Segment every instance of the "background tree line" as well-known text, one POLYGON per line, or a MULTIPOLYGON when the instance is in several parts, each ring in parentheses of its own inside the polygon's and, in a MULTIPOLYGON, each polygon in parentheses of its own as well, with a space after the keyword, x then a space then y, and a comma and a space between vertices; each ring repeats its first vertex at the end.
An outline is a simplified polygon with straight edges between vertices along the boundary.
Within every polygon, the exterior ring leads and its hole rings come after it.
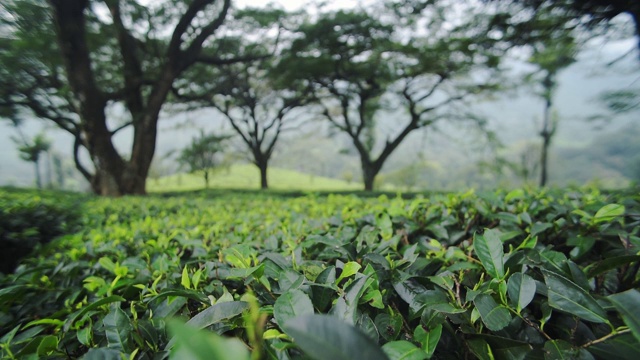
MULTIPOLYGON (((587 33, 598 31, 619 13, 628 12, 634 20, 638 37, 638 5, 632 0, 607 5, 603 2, 553 1, 379 1, 362 8, 289 13, 277 7, 235 8, 231 0, 162 1, 143 4, 130 0, 10 1, 2 4, 0 55, 0 115, 13 121, 35 116, 50 122, 74 136, 74 160, 77 170, 89 181, 94 192, 104 195, 143 194, 156 148, 158 121, 163 113, 187 111, 205 107, 216 109, 228 122, 247 148, 251 160, 261 171, 261 187, 267 188, 267 169, 281 134, 307 121, 321 120, 348 138, 359 159, 364 188, 370 191, 386 160, 410 134, 420 129, 427 130, 442 122, 460 122, 458 126, 484 128, 487 122, 473 108, 478 99, 512 89, 521 82, 504 78, 504 60, 513 52, 523 53, 538 70, 523 79, 537 84, 536 92, 544 101, 541 130, 541 185, 546 184, 546 156, 555 128, 552 109, 557 73, 572 63, 587 33), (127 127, 134 129, 129 151, 115 147, 113 137, 127 127), (382 121, 394 123, 392 130, 381 132, 376 126, 382 121), (110 116, 115 108, 127 115, 122 120, 110 116), (84 165, 81 153, 85 152, 92 163, 84 165)), ((633 92, 608 95, 611 109, 626 112, 636 106, 633 92)), ((208 137, 214 142, 225 137, 220 134, 208 137)), ((217 146, 200 146, 204 149, 219 151, 217 146)))

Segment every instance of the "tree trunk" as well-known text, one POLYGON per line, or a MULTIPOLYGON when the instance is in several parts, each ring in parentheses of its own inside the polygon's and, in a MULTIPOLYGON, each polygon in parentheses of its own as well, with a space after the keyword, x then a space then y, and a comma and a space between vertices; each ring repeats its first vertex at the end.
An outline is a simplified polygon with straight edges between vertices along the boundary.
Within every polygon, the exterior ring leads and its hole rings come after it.
POLYGON ((361 167, 362 165, 362 171, 364 186, 364 191, 374 191, 374 186, 375 178, 380 170, 375 165, 367 162, 362 162, 361 167))
MULTIPOLYGON (((167 69, 158 80, 148 99, 146 106, 142 107, 142 101, 137 102, 127 101, 127 106, 134 120, 134 138, 130 161, 124 160, 117 151, 112 141, 113 135, 107 127, 105 111, 108 99, 96 84, 89 50, 86 40, 84 11, 89 4, 88 0, 50 0, 56 25, 56 33, 64 61, 67 75, 74 99, 73 104, 80 118, 82 142, 88 151, 95 168, 95 174, 88 176, 94 193, 106 196, 119 196, 127 194, 146 194, 146 180, 155 149, 157 130, 157 122, 160 110, 169 91, 176 74, 172 69, 167 69)), ((140 89, 128 83, 126 90, 134 92, 140 89)), ((134 96, 128 92, 129 98, 134 96)))
POLYGON ((542 145, 541 154, 540 165, 541 169, 540 184, 539 182, 540 187, 546 186, 548 178, 548 150, 553 132, 550 116, 551 104, 551 100, 547 98, 545 105, 545 109, 543 122, 543 126, 542 130, 540 134, 543 141, 542 145))
POLYGON ((49 188, 53 188, 52 165, 51 162, 52 162, 51 158, 51 154, 49 150, 45 152, 46 158, 46 187, 49 188))
POLYGON ((37 161, 34 161, 34 166, 36 181, 36 185, 38 189, 41 189, 42 187, 41 175, 40 174, 39 161, 35 160, 37 161))
POLYGON ((548 177, 547 169, 548 155, 548 150, 550 142, 550 138, 549 137, 545 137, 544 139, 543 137, 543 143, 541 151, 541 168, 540 187, 542 187, 546 186, 548 177))
POLYGON ((261 189, 266 190, 264 189, 268 189, 268 183, 267 172, 268 168, 266 162, 262 163, 264 164, 258 165, 258 166, 260 170, 260 181, 261 189))
POLYGON ((119 196, 127 193, 127 186, 122 186, 122 175, 126 166, 124 161, 117 152, 111 140, 111 134, 106 125, 105 107, 108 101, 96 85, 92 67, 92 63, 86 41, 84 12, 89 2, 85 0, 50 0, 56 25, 56 33, 61 51, 65 64, 66 73, 73 95, 73 105, 81 119, 80 124, 85 145, 97 170, 91 180, 92 190, 100 195, 119 196))
POLYGON ((205 185, 205 189, 208 189, 209 187, 209 171, 210 170, 206 169, 204 171, 203 169, 204 175, 205 185))

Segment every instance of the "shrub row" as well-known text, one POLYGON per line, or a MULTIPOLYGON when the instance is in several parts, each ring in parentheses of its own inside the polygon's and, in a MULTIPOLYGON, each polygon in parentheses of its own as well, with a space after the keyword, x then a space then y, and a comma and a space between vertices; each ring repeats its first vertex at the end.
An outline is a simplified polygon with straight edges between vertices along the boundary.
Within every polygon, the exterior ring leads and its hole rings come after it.
POLYGON ((42 194, 8 189, 0 189, 0 272, 7 273, 14 270, 20 259, 28 255, 40 244, 46 244, 56 237, 61 235, 75 232, 80 224, 79 195, 60 193, 46 193, 42 194))
POLYGON ((604 194, 592 188, 572 191, 522 191, 436 195, 411 199, 381 197, 372 199, 344 196, 285 198, 245 195, 198 197, 91 199, 86 205, 85 229, 54 241, 1 282, 0 299, 1 356, 10 357, 111 359, 214 358, 241 359, 508 359, 608 358, 637 359, 640 355, 640 317, 634 309, 640 308, 640 252, 640 198, 637 193, 604 194))

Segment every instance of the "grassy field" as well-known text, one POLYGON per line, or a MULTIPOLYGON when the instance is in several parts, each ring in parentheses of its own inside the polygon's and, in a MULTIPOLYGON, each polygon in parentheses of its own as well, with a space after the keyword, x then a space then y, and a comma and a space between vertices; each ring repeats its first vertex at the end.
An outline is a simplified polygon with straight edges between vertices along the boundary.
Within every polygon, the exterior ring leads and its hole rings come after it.
MULTIPOLYGON (((268 174, 270 188, 276 190, 344 191, 361 189, 362 185, 357 182, 348 183, 342 180, 306 174, 291 170, 278 168, 270 168, 268 174)), ((224 189, 258 189, 260 184, 259 170, 251 164, 238 164, 215 171, 210 178, 210 187, 224 189)), ((200 173, 190 174, 182 173, 156 179, 148 179, 147 188, 150 192, 184 191, 204 189, 205 185, 203 177, 200 173)))

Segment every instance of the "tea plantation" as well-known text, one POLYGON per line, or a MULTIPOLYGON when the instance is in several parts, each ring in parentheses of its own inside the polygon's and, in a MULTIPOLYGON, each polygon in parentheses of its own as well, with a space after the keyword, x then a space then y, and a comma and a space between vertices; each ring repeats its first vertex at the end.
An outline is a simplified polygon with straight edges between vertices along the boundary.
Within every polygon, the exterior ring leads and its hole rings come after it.
POLYGON ((331 359, 635 359, 640 359, 640 198, 637 191, 605 193, 596 189, 562 190, 524 190, 425 195, 404 199, 398 196, 361 197, 351 194, 289 196, 271 193, 210 192, 111 199, 69 194, 0 189, 1 239, 3 247, 30 244, 36 248, 15 270, 0 275, 0 357, 11 359, 331 359))

